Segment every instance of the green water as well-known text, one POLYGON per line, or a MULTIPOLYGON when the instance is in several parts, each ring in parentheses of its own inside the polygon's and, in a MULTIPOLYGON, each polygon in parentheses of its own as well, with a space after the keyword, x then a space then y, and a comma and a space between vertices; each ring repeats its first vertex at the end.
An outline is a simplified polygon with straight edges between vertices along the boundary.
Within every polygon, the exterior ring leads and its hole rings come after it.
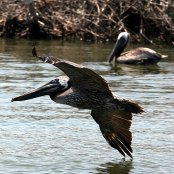
MULTIPOLYGON (((12 40, 0 40, 0 114, 0 174, 27 174, 54 174, 58 173, 69 174, 84 174, 88 173, 107 174, 105 173, 113 174, 117 173, 122 174, 167 173, 173 173, 174 169, 174 115, 174 48, 165 46, 156 47, 148 46, 164 54, 168 54, 169 57, 160 62, 157 66, 137 66, 119 65, 114 68, 110 67, 106 60, 112 48, 113 44, 108 44, 72 43, 53 41, 30 41, 20 40, 16 41, 12 40), (122 156, 115 150, 108 145, 101 134, 97 124, 93 121, 89 110, 81 110, 64 105, 54 103, 49 97, 43 97, 27 101, 10 103, 11 98, 37 87, 53 79, 57 76, 62 75, 62 72, 49 64, 45 64, 32 57, 31 52, 34 45, 37 47, 39 54, 47 54, 57 56, 57 57, 80 63, 97 72, 105 78, 114 94, 130 99, 134 100, 144 107, 146 112, 140 115, 134 115, 131 129, 133 136, 132 146, 134 159, 130 160, 128 157, 123 161, 122 156)), ((128 50, 132 47, 137 47, 140 45, 129 45, 128 50)))

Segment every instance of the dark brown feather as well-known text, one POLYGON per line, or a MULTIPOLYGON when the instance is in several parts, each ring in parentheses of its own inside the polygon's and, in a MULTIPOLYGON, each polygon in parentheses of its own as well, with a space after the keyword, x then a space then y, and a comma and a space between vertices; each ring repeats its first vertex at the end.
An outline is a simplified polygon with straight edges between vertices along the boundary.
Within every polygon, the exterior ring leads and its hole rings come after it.
POLYGON ((131 151, 132 153, 131 143, 132 139, 132 135, 129 129, 130 129, 132 117, 132 114, 129 112, 118 110, 106 110, 100 109, 102 110, 93 110, 91 113, 91 114, 96 122, 98 123, 101 131, 104 137, 109 144, 114 148, 118 150, 121 154, 125 156, 124 152, 132 158, 131 151))
POLYGON ((114 103, 122 108, 124 108, 125 111, 133 113, 140 113, 144 112, 143 108, 136 103, 136 102, 129 100, 116 96, 114 98, 114 102, 112 103, 114 103))

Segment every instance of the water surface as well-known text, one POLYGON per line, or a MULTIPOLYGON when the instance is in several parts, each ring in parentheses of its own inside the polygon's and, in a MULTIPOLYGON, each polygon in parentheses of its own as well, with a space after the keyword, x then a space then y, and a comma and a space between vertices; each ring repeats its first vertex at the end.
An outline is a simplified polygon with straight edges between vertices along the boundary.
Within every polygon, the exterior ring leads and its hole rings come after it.
MULTIPOLYGON (((112 49, 112 44, 71 43, 52 41, 36 41, 38 42, 19 40, 0 40, 0 90, 1 88, 0 98, 0 173, 4 174, 8 173, 17 174, 48 174, 61 173, 66 174, 88 173, 105 174, 107 173, 112 174, 119 173, 123 174, 164 173, 173 173, 174 156, 174 121, 173 117, 174 109, 174 56, 173 58, 174 49, 166 46, 156 47, 152 48, 156 50, 169 55, 169 57, 160 62, 157 66, 138 66, 118 65, 113 69, 107 62, 107 57, 112 49), (52 55, 82 64, 96 71, 105 78, 114 94, 130 99, 134 100, 144 107, 146 112, 140 115, 134 115, 131 129, 133 134, 132 146, 134 151, 133 155, 135 159, 131 160, 127 157, 124 162, 122 156, 115 150, 108 145, 101 134, 97 124, 93 121, 89 110, 81 110, 64 105, 54 103, 47 96, 31 100, 11 103, 11 98, 37 87, 45 83, 62 74, 62 72, 49 64, 45 64, 36 59, 31 56, 31 49, 35 44, 39 53, 52 55)), ((134 48, 139 45, 133 45, 134 48)))

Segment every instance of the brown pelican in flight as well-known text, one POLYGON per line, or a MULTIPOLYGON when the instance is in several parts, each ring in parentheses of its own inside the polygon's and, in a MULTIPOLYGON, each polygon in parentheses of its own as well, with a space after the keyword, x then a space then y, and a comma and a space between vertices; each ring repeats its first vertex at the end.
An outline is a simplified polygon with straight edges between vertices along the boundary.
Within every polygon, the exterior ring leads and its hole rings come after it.
POLYGON ((128 42, 129 38, 129 34, 126 32, 121 32, 118 36, 117 40, 113 49, 109 57, 109 62, 111 62, 115 57, 115 61, 116 63, 140 65, 140 64, 143 65, 155 64, 157 63, 163 58, 168 57, 165 55, 163 55, 149 48, 142 47, 122 53, 128 42))
POLYGON ((107 142, 114 148, 118 150, 125 157, 125 153, 132 158, 132 149, 131 147, 132 135, 129 129, 130 129, 132 117, 132 113, 140 113, 144 111, 139 105, 132 101, 122 98, 113 95, 110 90, 108 85, 103 78, 93 71, 81 65, 68 61, 56 59, 52 57, 44 57, 38 56, 34 47, 33 52, 33 56, 38 58, 45 62, 53 65, 63 71, 67 76, 61 76, 47 83, 39 88, 12 99, 12 101, 21 101, 30 99, 46 95, 49 95, 52 100, 58 103, 65 104, 82 109, 90 109, 93 118, 99 126, 102 133, 107 142))

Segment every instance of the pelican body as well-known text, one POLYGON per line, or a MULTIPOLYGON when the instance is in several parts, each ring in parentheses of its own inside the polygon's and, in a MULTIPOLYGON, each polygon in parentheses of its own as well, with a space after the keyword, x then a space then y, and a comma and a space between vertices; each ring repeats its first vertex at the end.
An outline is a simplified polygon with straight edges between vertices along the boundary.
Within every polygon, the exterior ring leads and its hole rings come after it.
POLYGON ((21 101, 30 99, 38 97, 45 95, 49 95, 52 100, 58 103, 69 105, 75 107, 82 109, 91 109, 91 114, 94 119, 99 126, 102 133, 104 137, 111 146, 116 149, 125 157, 125 153, 132 158, 132 149, 131 147, 132 135, 129 129, 130 129, 132 117, 132 113, 140 113, 144 110, 136 103, 132 101, 121 98, 112 94, 107 83, 103 78, 93 71, 83 66, 69 61, 59 60, 49 56, 45 57, 37 56, 36 50, 34 47, 33 52, 33 56, 38 58, 47 63, 49 63, 55 66, 64 72, 67 76, 60 76, 39 88, 12 99, 12 101, 21 101))
POLYGON ((121 32, 118 37, 112 52, 111 53, 109 58, 109 62, 111 62, 115 57, 115 62, 117 63, 126 64, 143 65, 156 64, 163 58, 168 57, 165 55, 163 55, 149 48, 141 47, 122 53, 128 42, 129 38, 129 34, 126 32, 121 32))

